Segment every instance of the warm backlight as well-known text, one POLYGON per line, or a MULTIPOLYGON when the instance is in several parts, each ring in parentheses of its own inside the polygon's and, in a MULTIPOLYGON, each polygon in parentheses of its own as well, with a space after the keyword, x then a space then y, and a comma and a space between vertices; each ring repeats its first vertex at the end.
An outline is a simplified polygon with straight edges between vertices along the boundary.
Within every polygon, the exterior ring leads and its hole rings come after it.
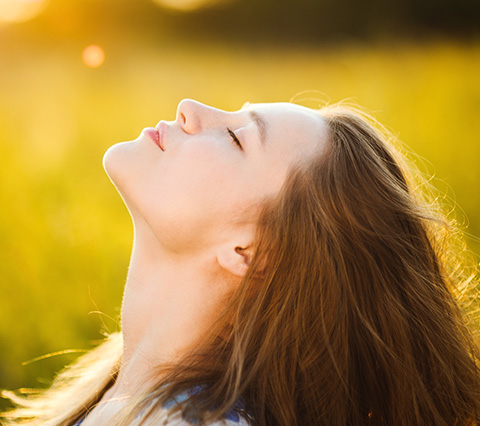
POLYGON ((22 22, 30 20, 36 16, 45 8, 47 1, 45 0, 0 0, 0 22, 22 22))
POLYGON ((95 68, 100 67, 103 63, 105 59, 105 55, 103 50, 100 46, 96 45, 89 45, 83 50, 82 57, 83 61, 88 67, 95 68))
POLYGON ((182 11, 191 11, 203 8, 203 7, 208 6, 213 4, 224 3, 226 0, 219 1, 221 0, 152 0, 157 4, 161 6, 182 11))

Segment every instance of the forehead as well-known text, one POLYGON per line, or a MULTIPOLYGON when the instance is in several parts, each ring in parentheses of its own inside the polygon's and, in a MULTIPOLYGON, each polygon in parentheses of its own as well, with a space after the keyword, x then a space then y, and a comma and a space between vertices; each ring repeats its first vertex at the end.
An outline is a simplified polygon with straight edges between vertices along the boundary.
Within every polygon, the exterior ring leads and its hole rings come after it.
POLYGON ((247 102, 241 109, 254 110, 272 118, 280 117, 292 120, 299 119, 299 120, 306 119, 312 119, 316 120, 320 117, 317 111, 311 109, 303 106, 291 103, 285 102, 263 103, 251 103, 247 102))
POLYGON ((289 152, 294 157, 305 156, 309 156, 319 151, 324 145, 327 138, 327 126, 325 120, 319 112, 306 107, 290 103, 282 102, 276 103, 269 103, 247 104, 243 109, 255 111, 262 118, 265 123, 266 145, 274 145, 275 149, 282 149, 289 152))

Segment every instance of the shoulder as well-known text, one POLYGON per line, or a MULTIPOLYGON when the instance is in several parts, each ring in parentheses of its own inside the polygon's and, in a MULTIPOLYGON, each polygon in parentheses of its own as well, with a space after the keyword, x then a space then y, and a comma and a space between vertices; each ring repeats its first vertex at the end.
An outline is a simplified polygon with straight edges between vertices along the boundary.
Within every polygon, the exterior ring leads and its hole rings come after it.
MULTIPOLYGON (((250 423, 246 421, 246 419, 240 416, 237 420, 230 420, 226 418, 213 422, 203 424, 202 426, 250 426, 250 423)), ((191 426, 193 424, 183 419, 179 418, 180 419, 172 419, 163 425, 167 426, 191 426)))
POLYGON ((200 425, 199 423, 192 423, 178 415, 166 417, 161 416, 159 417, 155 416, 149 417, 142 421, 142 426, 211 426, 251 426, 251 423, 247 421, 247 419, 241 415, 236 412, 234 416, 229 413, 223 418, 213 422, 204 423, 200 425))
POLYGON ((158 397, 153 398, 145 409, 142 410, 144 415, 140 414, 138 419, 139 421, 138 425, 147 426, 252 426, 251 420, 242 397, 237 400, 227 412, 223 414, 222 418, 215 421, 206 422, 202 422, 201 416, 189 407, 184 407, 184 410, 170 410, 174 407, 180 408, 177 406, 183 403, 191 397, 204 391, 206 387, 205 385, 199 385, 179 393, 161 402, 158 397))
MULTIPOLYGON (((192 426, 193 424, 179 416, 169 417, 166 412, 162 410, 153 415, 142 420, 136 419, 131 426, 143 425, 141 426, 192 426), (140 420, 140 423, 137 422, 140 420)), ((236 412, 229 412, 220 420, 213 422, 205 423, 201 426, 252 426, 241 414, 236 412)), ((74 426, 81 426, 83 419, 74 424, 74 426)), ((200 425, 195 424, 195 426, 200 426, 200 425)))
POLYGON ((242 397, 240 397, 230 409, 219 420, 208 422, 202 422, 195 412, 187 408, 188 415, 183 412, 177 412, 170 414, 169 409, 187 400, 192 396, 204 392, 206 385, 199 385, 180 393, 175 396, 168 399, 162 403, 159 411, 167 414, 167 419, 162 423, 152 423, 152 426, 159 424, 166 426, 250 426, 251 422, 247 420, 249 416, 242 397))
POLYGON ((195 415, 187 417, 181 412, 170 413, 165 405, 158 409, 154 409, 141 423, 141 425, 150 426, 251 426, 252 423, 248 420, 248 416, 245 412, 241 404, 238 404, 223 415, 221 419, 215 421, 203 422, 195 415))

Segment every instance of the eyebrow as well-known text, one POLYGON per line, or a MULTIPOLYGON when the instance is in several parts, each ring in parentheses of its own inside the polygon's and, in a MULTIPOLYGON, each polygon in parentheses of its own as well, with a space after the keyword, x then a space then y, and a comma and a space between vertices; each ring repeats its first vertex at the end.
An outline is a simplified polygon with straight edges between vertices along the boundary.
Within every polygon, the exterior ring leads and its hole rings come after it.
POLYGON ((255 111, 250 111, 249 114, 250 118, 255 122, 261 143, 264 148, 265 144, 268 135, 267 128, 267 124, 263 117, 255 111))

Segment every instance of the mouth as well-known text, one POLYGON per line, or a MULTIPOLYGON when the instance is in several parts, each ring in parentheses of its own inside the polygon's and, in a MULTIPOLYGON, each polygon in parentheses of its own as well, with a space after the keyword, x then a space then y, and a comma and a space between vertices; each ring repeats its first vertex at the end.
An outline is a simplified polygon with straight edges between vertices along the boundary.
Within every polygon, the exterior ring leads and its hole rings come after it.
POLYGON ((162 138, 159 131, 156 128, 150 127, 143 129, 143 133, 149 137, 162 151, 166 151, 165 150, 162 144, 162 138))

